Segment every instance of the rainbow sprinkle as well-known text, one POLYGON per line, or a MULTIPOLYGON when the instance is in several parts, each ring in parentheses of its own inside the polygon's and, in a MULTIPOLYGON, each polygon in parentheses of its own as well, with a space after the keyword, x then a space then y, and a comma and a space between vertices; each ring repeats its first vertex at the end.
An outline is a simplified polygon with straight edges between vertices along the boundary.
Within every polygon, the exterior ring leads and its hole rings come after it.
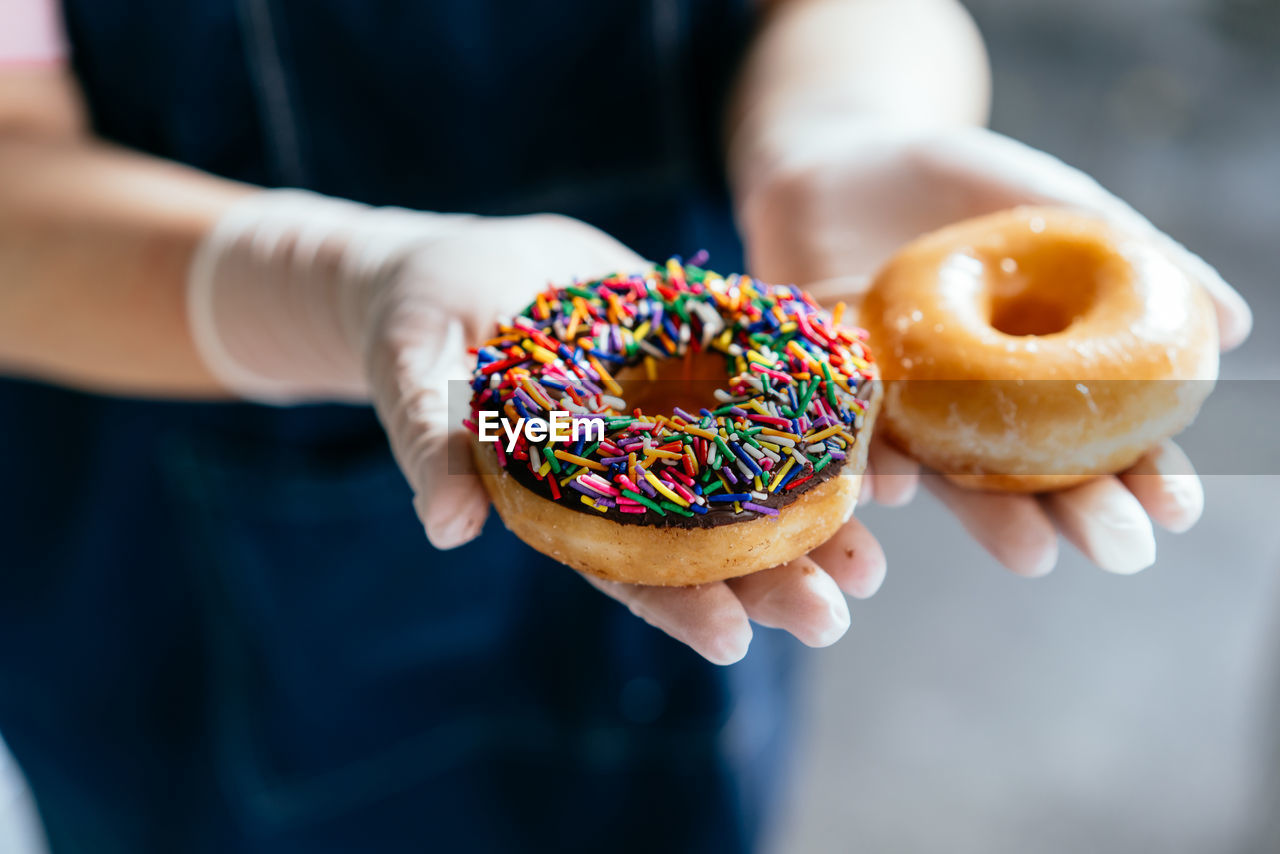
POLYGON ((743 275, 724 276, 673 259, 646 272, 546 289, 518 316, 498 324, 496 336, 474 351, 472 418, 465 423, 475 432, 480 411, 495 411, 508 418, 548 418, 552 409, 603 422, 603 441, 530 443, 523 435, 510 455, 498 444, 499 463, 545 497, 582 512, 656 526, 710 513, 746 518, 778 515, 778 508, 843 466, 863 422, 875 374, 864 331, 838 327, 808 294, 795 287, 763 284, 743 275), (616 373, 641 368, 654 379, 658 362, 701 352, 719 355, 726 363, 726 382, 696 414, 677 407, 669 414, 628 410, 616 373))

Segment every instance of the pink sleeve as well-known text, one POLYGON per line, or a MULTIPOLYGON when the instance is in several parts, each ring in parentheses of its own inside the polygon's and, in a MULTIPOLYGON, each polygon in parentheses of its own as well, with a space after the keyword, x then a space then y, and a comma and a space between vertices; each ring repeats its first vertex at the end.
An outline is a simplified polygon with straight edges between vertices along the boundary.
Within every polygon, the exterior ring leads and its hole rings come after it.
POLYGON ((56 63, 65 59, 67 51, 57 0, 0 0, 0 66, 15 64, 41 64, 56 63))

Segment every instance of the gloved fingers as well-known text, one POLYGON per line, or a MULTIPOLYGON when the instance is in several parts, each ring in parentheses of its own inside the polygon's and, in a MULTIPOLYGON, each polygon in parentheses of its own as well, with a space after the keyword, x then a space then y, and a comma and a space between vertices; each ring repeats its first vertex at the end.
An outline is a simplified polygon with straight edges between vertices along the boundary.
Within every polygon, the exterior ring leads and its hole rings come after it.
POLYGON ((1188 457, 1172 440, 1165 440, 1119 477, 1154 522, 1171 531, 1181 533, 1193 526, 1201 515, 1204 505, 1203 487, 1188 457))
POLYGON ((1151 521, 1139 500, 1115 476, 1103 476, 1068 489, 1043 494, 1040 500, 1065 537, 1088 558, 1102 569, 1119 574, 1133 574, 1155 563, 1156 548, 1151 521))
POLYGON ((1246 301, 1211 265, 1159 229, 1129 204, 1110 192, 1089 175, 1048 154, 1001 135, 975 128, 936 149, 928 148, 928 158, 934 167, 957 173, 977 182, 975 190, 986 194, 981 206, 990 211, 1025 204, 1068 206, 1103 217, 1141 233, 1150 235, 1185 273, 1202 285, 1214 303, 1218 321, 1220 344, 1223 350, 1233 349, 1246 339, 1252 327, 1252 313, 1246 301))
POLYGON ((1185 273, 1202 285, 1214 304, 1218 323, 1219 345, 1223 351, 1231 350, 1243 343, 1251 332, 1253 322, 1252 311, 1242 296, 1206 261, 1169 236, 1151 227, 1154 233, 1168 254, 1185 273))
MULTIPOLYGON (((503 223, 508 245, 515 245, 517 239, 524 247, 522 251, 510 253, 510 262, 520 268, 507 278, 516 283, 528 277, 520 274, 527 270, 536 270, 541 280, 528 282, 538 289, 550 284, 562 285, 576 279, 582 280, 600 278, 620 272, 631 274, 647 270, 651 263, 608 234, 580 220, 557 214, 537 214, 529 216, 511 218, 503 223)), ((488 243, 505 237, 491 233, 485 236, 488 243)))
POLYGON ((565 228, 578 234, 584 244, 592 249, 593 269, 575 272, 579 276, 596 277, 618 272, 637 273, 646 270, 651 263, 621 242, 605 232, 577 219, 555 215, 540 215, 548 218, 552 218, 565 228))
POLYGON ((1068 205, 1106 218, 1141 235, 1147 235, 1185 275, 1202 286, 1214 305, 1220 348, 1225 351, 1233 349, 1241 344, 1249 336, 1252 326, 1252 312, 1246 301, 1210 264, 1169 235, 1163 232, 1124 201, 1112 195, 1090 178, 1093 187, 1081 185, 1079 195, 1066 194, 1033 200, 1037 204, 1051 203, 1068 205))
POLYGON ((472 439, 468 433, 459 430, 449 433, 445 442, 418 463, 420 487, 415 485, 414 506, 424 526, 429 541, 436 549, 449 550, 468 543, 479 535, 488 515, 489 497, 472 464, 470 446, 472 439))
MULTIPOLYGON (((371 360, 371 386, 375 408, 388 435, 392 450, 414 493, 414 504, 432 546, 446 550, 466 543, 478 535, 488 514, 488 496, 473 467, 468 438, 462 427, 464 401, 457 400, 451 413, 448 389, 449 378, 466 378, 464 333, 460 322, 450 322, 439 328, 423 323, 418 331, 427 345, 404 346, 391 340, 380 341, 371 360)), ((391 338, 411 339, 417 336, 404 329, 391 338)))
POLYGON ((1048 515, 1032 495, 973 491, 957 487, 939 475, 929 474, 923 477, 925 487, 948 508, 975 539, 1004 566, 1016 574, 1028 577, 1040 577, 1050 572, 1056 562, 1058 550, 1056 530, 1048 515))
MULTIPOLYGON (((394 300, 410 300, 413 310, 457 317, 467 322, 468 345, 476 344, 493 335, 493 322, 499 315, 519 311, 541 290, 551 284, 564 285, 573 281, 604 277, 619 272, 633 273, 649 269, 649 262, 608 235, 579 220, 552 214, 477 218, 464 227, 420 246, 403 264, 399 272, 399 285, 388 295, 394 300)), ((402 303, 393 302, 387 315, 393 320, 402 303)))
MULTIPOLYGON (((433 546, 442 549, 455 548, 478 536, 488 514, 489 498, 472 467, 469 435, 458 428, 466 411, 448 412, 448 380, 466 378, 469 366, 464 358, 467 334, 463 324, 449 323, 442 342, 421 359, 397 358, 398 387, 413 404, 402 408, 402 423, 392 435, 393 445, 401 447, 406 471, 415 490, 415 504, 433 546)), ((553 215, 509 219, 503 224, 514 241, 516 232, 529 244, 527 253, 513 255, 519 262, 511 275, 526 274, 528 258, 538 257, 536 267, 548 282, 564 283, 574 276, 601 276, 620 271, 634 272, 644 269, 649 263, 612 237, 580 221, 553 215)), ((423 327, 400 337, 409 341, 418 336, 424 341, 442 338, 438 333, 424 334, 437 318, 428 311, 423 327)))
POLYGON ((588 583, 625 606, 636 616, 688 646, 712 663, 723 665, 735 663, 745 657, 753 632, 746 611, 736 594, 723 582, 685 588, 632 585, 602 579, 586 573, 581 573, 588 583))
POLYGON ((882 438, 873 438, 869 451, 868 479, 872 480, 871 493, 876 501, 884 506, 895 507, 909 503, 916 493, 919 482, 919 465, 914 460, 897 450, 882 438))
POLYGON ((785 630, 810 647, 827 647, 843 636, 851 622, 846 601, 834 579, 809 557, 805 556, 783 565, 728 581, 727 585, 738 597, 748 616, 761 625, 785 630))
POLYGON ((1138 214, 1133 209, 1106 190, 1092 177, 1048 153, 983 128, 967 128, 938 137, 926 136, 915 143, 916 156, 925 168, 934 173, 934 182, 951 189, 952 193, 965 193, 973 216, 1023 205, 1054 204, 1071 206, 1097 214, 1127 219, 1138 214))
POLYGON ((810 557, 832 577, 843 592, 858 599, 865 599, 875 594, 881 586, 885 578, 887 565, 885 554, 880 544, 867 528, 857 518, 851 518, 831 539, 810 553, 810 557))

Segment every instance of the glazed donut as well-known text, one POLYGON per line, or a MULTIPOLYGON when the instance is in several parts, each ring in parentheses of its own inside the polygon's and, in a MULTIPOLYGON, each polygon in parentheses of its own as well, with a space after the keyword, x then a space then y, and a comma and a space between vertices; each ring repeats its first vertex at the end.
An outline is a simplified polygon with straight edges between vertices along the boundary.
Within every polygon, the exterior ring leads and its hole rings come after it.
POLYGON ((877 370, 859 330, 843 328, 799 288, 761 284, 746 276, 717 274, 673 259, 646 272, 546 289, 518 316, 498 325, 496 336, 476 351, 470 416, 475 464, 505 525, 531 547, 583 572, 614 581, 665 586, 688 586, 739 576, 794 560, 828 539, 853 514, 866 461, 868 438, 882 396, 877 370), (543 432, 520 430, 521 418, 550 422, 543 432), (493 441, 493 424, 503 421, 501 440, 493 441))
POLYGON ((1188 425, 1211 390, 1218 368, 1218 339, 1213 308, 1206 293, 1151 240, 1086 215, 1051 208, 1022 208, 965 221, 925 236, 902 249, 875 278, 859 313, 887 384, 881 428, 892 443, 964 487, 1023 492, 1061 488, 1127 468, 1156 443, 1188 425))

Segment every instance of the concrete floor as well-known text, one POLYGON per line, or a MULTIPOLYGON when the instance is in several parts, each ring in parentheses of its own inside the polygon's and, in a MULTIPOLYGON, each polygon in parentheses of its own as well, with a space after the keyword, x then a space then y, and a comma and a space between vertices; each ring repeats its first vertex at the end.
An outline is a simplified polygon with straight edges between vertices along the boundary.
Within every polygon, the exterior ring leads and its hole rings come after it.
MULTIPOLYGON (((1275 465, 1274 425, 1280 417, 1280 383, 1232 384, 1208 403, 1231 408, 1215 421, 1267 425, 1245 451, 1206 461, 1207 515, 1192 533, 1160 536, 1158 565, 1135 578, 1109 577, 1070 552, 1047 580, 1027 581, 1004 574, 927 495, 907 509, 858 511, 887 548, 891 574, 879 596, 853 606, 853 628, 840 645, 815 654, 799 780, 772 849, 778 852, 864 852, 868 854, 978 854, 1280 851, 1280 835, 1259 841, 1256 824, 1280 804, 1274 735, 1280 681, 1277 570, 1280 565, 1280 467, 1275 465)), ((994 127, 1080 165, 1213 263, 1252 301, 1258 324, 1249 344, 1223 361, 1224 377, 1280 380, 1280 288, 1280 96, 1280 2, 1204 0, 969 0, 989 43, 996 74, 994 127)), ((1197 441, 1213 457, 1213 434, 1197 441)))

